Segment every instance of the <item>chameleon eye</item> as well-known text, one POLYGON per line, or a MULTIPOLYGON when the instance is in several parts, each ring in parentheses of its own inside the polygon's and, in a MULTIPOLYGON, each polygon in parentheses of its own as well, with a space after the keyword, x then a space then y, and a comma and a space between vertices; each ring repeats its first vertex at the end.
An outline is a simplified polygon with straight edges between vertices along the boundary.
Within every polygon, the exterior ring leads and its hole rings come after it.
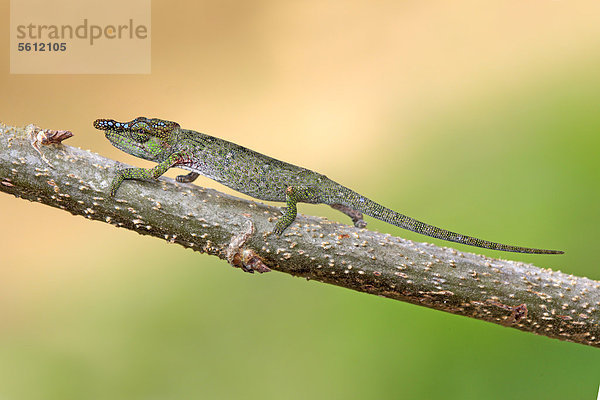
POLYGON ((152 129, 150 125, 145 122, 136 122, 131 125, 131 131, 139 133, 146 135, 152 134, 152 129))
POLYGON ((147 142, 150 138, 150 136, 146 134, 142 134, 134 132, 131 132, 130 135, 133 139, 134 140, 139 143, 143 143, 147 142))

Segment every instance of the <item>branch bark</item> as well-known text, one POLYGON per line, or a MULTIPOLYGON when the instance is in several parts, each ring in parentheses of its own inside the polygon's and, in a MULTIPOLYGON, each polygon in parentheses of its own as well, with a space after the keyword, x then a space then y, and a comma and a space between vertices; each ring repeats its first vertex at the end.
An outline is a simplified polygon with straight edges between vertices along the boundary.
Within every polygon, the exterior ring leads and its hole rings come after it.
POLYGON ((217 256, 248 272, 273 270, 478 319, 562 340, 600 347, 600 282, 518 262, 495 259, 423 243, 418 243, 392 236, 339 224, 316 217, 299 216, 294 224, 280 237, 270 234, 276 220, 281 215, 279 208, 237 198, 212 190, 163 178, 156 182, 127 181, 121 187, 116 198, 108 197, 107 192, 115 170, 125 165, 90 152, 59 144, 50 144, 41 148, 46 160, 35 149, 26 129, 0 125, 0 190, 18 197, 60 208, 71 213, 164 239, 198 251, 217 256))

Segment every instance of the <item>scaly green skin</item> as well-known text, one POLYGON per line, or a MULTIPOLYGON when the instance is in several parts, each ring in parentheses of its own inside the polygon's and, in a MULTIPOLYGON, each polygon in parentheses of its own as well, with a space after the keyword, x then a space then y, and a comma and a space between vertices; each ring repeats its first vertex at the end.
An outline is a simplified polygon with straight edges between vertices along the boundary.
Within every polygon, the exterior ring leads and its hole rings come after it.
POLYGON ((559 254, 563 252, 506 245, 459 234, 429 225, 384 207, 318 173, 264 155, 230 142, 201 133, 183 129, 175 122, 139 117, 129 122, 123 123, 108 119, 99 119, 94 122, 94 127, 104 131, 107 138, 114 146, 132 155, 158 163, 153 169, 133 168, 119 170, 110 187, 110 195, 114 196, 123 181, 129 179, 156 179, 173 166, 189 170, 190 174, 177 176, 178 182, 191 182, 202 174, 235 190, 261 200, 286 202, 286 211, 274 227, 274 233, 280 235, 296 218, 298 202, 317 204, 327 204, 351 217, 356 227, 366 226, 362 213, 403 228, 432 237, 478 247, 515 252, 543 254, 559 254))

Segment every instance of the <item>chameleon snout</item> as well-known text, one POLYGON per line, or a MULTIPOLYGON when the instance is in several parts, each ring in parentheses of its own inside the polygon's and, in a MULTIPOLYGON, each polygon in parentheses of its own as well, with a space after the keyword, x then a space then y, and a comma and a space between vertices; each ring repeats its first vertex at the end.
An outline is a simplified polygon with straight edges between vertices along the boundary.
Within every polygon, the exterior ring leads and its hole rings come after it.
POLYGON ((134 126, 129 122, 123 123, 110 119, 96 119, 92 125, 97 129, 105 131, 110 131, 123 132, 129 130, 134 126))
POLYGON ((113 128, 114 128, 114 124, 115 122, 114 120, 104 119, 96 119, 93 123, 94 128, 101 130, 107 130, 113 128))

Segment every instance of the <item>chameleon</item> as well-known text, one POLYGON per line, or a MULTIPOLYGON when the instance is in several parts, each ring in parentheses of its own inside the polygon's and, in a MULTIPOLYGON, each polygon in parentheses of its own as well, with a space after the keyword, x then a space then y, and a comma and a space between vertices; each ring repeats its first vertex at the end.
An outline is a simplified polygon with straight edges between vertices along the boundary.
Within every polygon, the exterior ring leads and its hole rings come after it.
POLYGON ((239 192, 260 200, 286 203, 285 210, 273 228, 273 234, 280 235, 295 221, 297 214, 297 203, 327 204, 349 216, 356 227, 363 228, 367 225, 363 218, 365 214, 393 225, 431 237, 482 248, 512 252, 542 254, 562 254, 563 251, 532 248, 508 245, 489 241, 439 228, 404 215, 383 206, 319 173, 262 154, 229 141, 191 130, 184 129, 176 122, 155 118, 138 117, 128 122, 120 122, 110 119, 96 119, 92 125, 103 132, 113 146, 131 155, 158 163, 153 169, 129 168, 117 170, 110 187, 110 196, 114 197, 123 180, 146 180, 157 179, 173 166, 190 171, 187 175, 178 175, 176 181, 184 183, 193 182, 198 176, 203 175, 239 192))

